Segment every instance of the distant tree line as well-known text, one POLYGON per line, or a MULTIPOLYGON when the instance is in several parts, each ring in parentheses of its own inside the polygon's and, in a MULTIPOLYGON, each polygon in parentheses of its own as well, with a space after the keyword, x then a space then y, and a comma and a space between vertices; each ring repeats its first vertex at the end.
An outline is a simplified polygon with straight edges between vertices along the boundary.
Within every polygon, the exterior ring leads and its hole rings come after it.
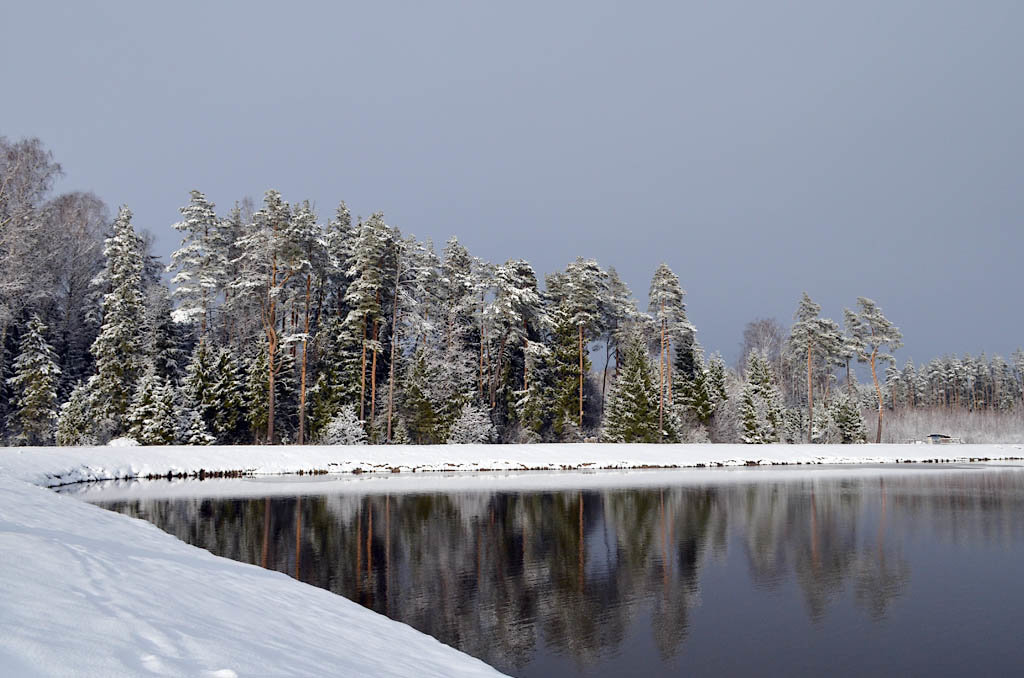
POLYGON ((104 203, 90 193, 49 195, 61 168, 37 140, 0 141, 0 411, 8 444, 101 444, 120 436, 146 444, 335 443, 466 443, 604 440, 614 442, 863 442, 869 437, 862 412, 874 410, 873 439, 880 440, 885 409, 903 407, 1020 408, 1024 354, 1006 360, 943 359, 919 368, 893 369, 890 352, 901 346, 901 334, 871 299, 860 298, 839 327, 805 293, 788 332, 773 320, 758 320, 747 326, 741 366, 730 370, 719 355, 706 355, 686 314, 685 293, 677 275, 664 263, 655 270, 644 312, 615 270, 581 257, 540 281, 528 261, 513 259, 497 265, 472 256, 454 237, 439 251, 387 224, 381 213, 354 219, 343 201, 325 224, 308 201, 291 204, 271 189, 258 206, 245 199, 221 214, 200 191, 192 191, 176 225, 182 239, 166 270, 123 206, 112 220, 104 203), (854 360, 870 365, 872 381, 862 388, 850 369, 854 360))

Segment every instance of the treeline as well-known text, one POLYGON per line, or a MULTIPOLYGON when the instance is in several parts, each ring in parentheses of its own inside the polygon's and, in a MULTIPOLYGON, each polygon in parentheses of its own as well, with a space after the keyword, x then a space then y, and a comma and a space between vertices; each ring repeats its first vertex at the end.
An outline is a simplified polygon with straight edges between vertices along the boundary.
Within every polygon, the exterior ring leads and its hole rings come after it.
MULTIPOLYGON (((10 444, 99 444, 124 435, 144 444, 335 443, 461 443, 605 440, 627 442, 860 442, 868 438, 862 410, 877 409, 876 439, 880 439, 883 409, 904 402, 887 366, 902 337, 873 301, 862 297, 840 326, 820 316, 820 308, 805 294, 788 333, 773 321, 755 321, 746 329, 743 365, 732 371, 718 355, 706 356, 686 315, 685 294, 678 277, 664 263, 654 272, 644 313, 616 272, 581 257, 540 281, 528 262, 514 259, 498 265, 474 257, 453 237, 440 251, 386 223, 382 214, 353 219, 343 201, 325 224, 307 201, 291 204, 271 190, 259 206, 244 200, 220 215, 200 191, 193 191, 176 227, 183 239, 165 271, 123 206, 112 223, 102 202, 90 194, 48 195, 60 168, 37 140, 0 141, 0 292, 0 411, 10 444), (871 365, 872 383, 862 388, 853 380, 850 365, 855 359, 871 365)), ((1019 353, 991 396, 1019 408, 1024 360, 1019 353)), ((955 396, 952 406, 975 407, 980 400, 955 396)))

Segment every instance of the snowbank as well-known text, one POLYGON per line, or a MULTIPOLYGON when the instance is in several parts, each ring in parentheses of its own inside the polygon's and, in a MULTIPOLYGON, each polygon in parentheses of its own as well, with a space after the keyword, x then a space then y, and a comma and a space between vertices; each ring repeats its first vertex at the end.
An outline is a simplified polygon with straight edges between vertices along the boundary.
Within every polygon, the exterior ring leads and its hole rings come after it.
POLYGON ((336 473, 368 472, 495 471, 624 469, 789 464, 870 464, 906 462, 1024 459, 1024 445, 678 445, 547 444, 536 445, 368 446, 276 446, 0 448, 0 473, 47 487, 83 481, 225 472, 257 475, 320 471, 336 473))
MULTIPOLYGON (((347 476, 350 488, 371 487, 373 482, 414 491, 444 489, 447 478, 410 472, 491 470, 477 477, 501 484, 627 483, 664 482, 667 475, 636 472, 578 473, 597 469, 847 463, 874 464, 902 461, 1012 459, 1024 457, 1022 445, 934 446, 665 446, 585 445, 390 447, 172 447, 0 448, 0 614, 5 632, 0 635, 0 665, 6 675, 308 675, 473 676, 498 675, 490 667, 414 630, 328 592, 295 581, 282 574, 217 557, 179 541, 151 525, 39 488, 89 480, 236 472, 257 475, 306 471, 383 472, 373 476, 347 476), (530 469, 576 469, 572 475, 514 473, 530 469)), ((320 476, 289 483, 310 488, 320 476)), ((763 469, 764 477, 775 477, 775 470, 763 469)))

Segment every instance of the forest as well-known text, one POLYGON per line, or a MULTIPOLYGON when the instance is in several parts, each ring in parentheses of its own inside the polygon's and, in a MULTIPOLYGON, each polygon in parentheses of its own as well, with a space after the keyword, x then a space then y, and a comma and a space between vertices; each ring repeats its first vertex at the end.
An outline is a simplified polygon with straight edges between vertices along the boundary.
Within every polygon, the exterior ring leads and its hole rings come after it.
POLYGON ((220 211, 197 189, 186 195, 176 224, 182 242, 166 263, 153 253, 152 235, 137 229, 127 205, 113 211, 92 193, 52 194, 62 168, 38 139, 0 139, 0 413, 6 445, 95 445, 126 437, 140 444, 432 444, 570 442, 667 442, 824 443, 905 442, 936 431, 973 438, 964 442, 1017 442, 1024 436, 1024 351, 1009 356, 943 356, 923 364, 894 365, 892 353, 902 345, 902 333, 871 298, 852 299, 840 323, 821 316, 821 307, 804 293, 788 328, 769 317, 748 322, 736 366, 704 348, 687 314, 683 283, 666 263, 656 265, 645 302, 638 301, 613 269, 582 257, 540 279, 527 260, 513 259, 497 264, 474 257, 454 236, 439 249, 388 224, 381 213, 354 219, 343 201, 329 217, 316 214, 310 201, 290 202, 272 189, 258 202, 246 198, 220 211), (861 382, 853 365, 862 363, 868 378, 861 382))

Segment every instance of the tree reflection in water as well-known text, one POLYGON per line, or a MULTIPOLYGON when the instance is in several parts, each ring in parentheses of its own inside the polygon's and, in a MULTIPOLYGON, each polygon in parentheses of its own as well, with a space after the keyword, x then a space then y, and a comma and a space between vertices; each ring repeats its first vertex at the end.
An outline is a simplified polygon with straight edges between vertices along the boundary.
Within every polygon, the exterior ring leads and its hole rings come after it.
POLYGON ((828 617, 836 599, 847 593, 866 621, 882 621, 907 588, 911 572, 901 544, 912 530, 927 529, 932 537, 954 542, 970 534, 1020 542, 1022 529, 1015 517, 1024 507, 1021 473, 968 475, 944 474, 881 478, 809 479, 797 481, 592 491, 367 495, 345 494, 291 498, 156 500, 106 504, 107 508, 147 519, 181 539, 227 557, 274 569, 337 593, 412 626, 503 669, 515 671, 528 666, 539 650, 570 657, 583 670, 617 654, 642 623, 662 662, 685 653, 692 615, 696 607, 722 604, 720 600, 700 600, 702 572, 732 557, 742 557, 752 589, 774 592, 795 583, 809 619, 816 625, 828 617))

